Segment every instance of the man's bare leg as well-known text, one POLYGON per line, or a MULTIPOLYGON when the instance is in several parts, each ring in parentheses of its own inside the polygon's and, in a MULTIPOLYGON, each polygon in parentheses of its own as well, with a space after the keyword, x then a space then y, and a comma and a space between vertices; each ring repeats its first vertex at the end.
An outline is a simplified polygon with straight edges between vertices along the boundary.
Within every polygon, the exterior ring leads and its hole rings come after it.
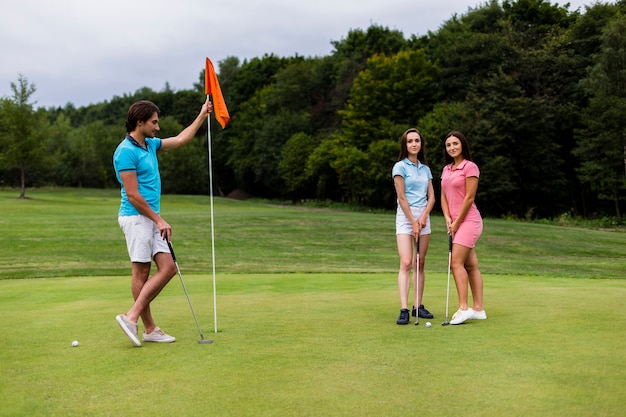
POLYGON ((152 277, 148 278, 150 270, 150 263, 138 263, 134 262, 132 265, 132 291, 135 302, 126 315, 132 322, 136 323, 141 316, 146 332, 151 333, 155 327, 155 323, 151 315, 150 304, 162 290, 176 273, 176 268, 170 253, 159 253, 155 255, 155 261, 157 265, 157 271, 152 277))

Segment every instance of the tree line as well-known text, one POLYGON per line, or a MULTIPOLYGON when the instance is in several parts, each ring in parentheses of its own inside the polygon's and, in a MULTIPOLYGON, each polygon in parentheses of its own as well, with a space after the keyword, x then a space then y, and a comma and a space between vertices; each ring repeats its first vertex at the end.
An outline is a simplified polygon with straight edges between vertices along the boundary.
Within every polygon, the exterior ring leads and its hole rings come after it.
MULTIPOLYGON (((426 155, 437 190, 444 161, 443 138, 450 130, 461 130, 469 139, 473 157, 482 171, 476 202, 484 216, 547 218, 563 215, 624 217, 626 194, 626 0, 609 3, 597 2, 578 11, 542 0, 489 1, 461 15, 454 15, 434 32, 406 38, 402 32, 377 25, 349 31, 345 38, 332 42, 333 50, 328 56, 315 57, 266 55, 241 62, 236 56, 219 61, 218 76, 232 120, 224 130, 211 123, 214 189, 223 196, 238 189, 256 197, 273 199, 333 201, 374 208, 394 208, 396 198, 390 171, 399 154, 399 137, 409 127, 418 127, 425 139, 426 155)), ((0 186, 20 186, 23 197, 26 187, 50 185, 74 187, 118 187, 112 166, 112 152, 124 136, 124 121, 129 105, 139 99, 151 100, 161 108, 161 136, 174 135, 194 118, 204 97, 204 69, 190 90, 173 91, 167 84, 160 92, 148 88, 85 107, 34 108, 31 99, 36 87, 22 74, 12 86, 13 96, 0 100, 0 186)), ((208 192, 207 143, 205 129, 190 146, 160 157, 164 193, 204 194, 208 192)))

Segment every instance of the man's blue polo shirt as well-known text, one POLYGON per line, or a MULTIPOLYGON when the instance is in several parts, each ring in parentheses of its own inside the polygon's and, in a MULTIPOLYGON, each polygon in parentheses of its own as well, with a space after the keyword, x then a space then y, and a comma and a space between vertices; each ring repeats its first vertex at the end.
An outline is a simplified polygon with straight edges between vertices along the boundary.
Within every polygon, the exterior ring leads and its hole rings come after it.
POLYGON ((149 205, 156 213, 160 213, 161 180, 158 165, 157 153, 161 146, 161 138, 145 138, 146 148, 143 147, 131 137, 128 134, 125 139, 119 144, 113 156, 113 162, 118 182, 121 184, 121 200, 119 212, 118 216, 129 216, 141 214, 129 201, 120 177, 120 173, 126 171, 135 171, 137 176, 138 184, 138 191, 142 195, 149 205))
POLYGON ((404 180, 405 195, 410 207, 423 207, 427 205, 427 196, 429 180, 433 178, 430 168, 418 161, 417 166, 407 158, 395 164, 392 170, 392 177, 398 176, 402 176, 404 180))

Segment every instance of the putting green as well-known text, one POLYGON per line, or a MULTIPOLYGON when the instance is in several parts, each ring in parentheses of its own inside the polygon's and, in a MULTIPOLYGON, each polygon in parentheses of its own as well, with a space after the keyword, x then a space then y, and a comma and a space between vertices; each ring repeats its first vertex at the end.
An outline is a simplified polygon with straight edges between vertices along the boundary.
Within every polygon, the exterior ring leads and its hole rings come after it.
MULTIPOLYGON (((129 277, 89 277, 0 281, 0 314, 3 318, 5 339, 0 347, 2 381, 0 399, 5 415, 23 416, 126 415, 130 414, 248 416, 321 415, 343 416, 366 415, 405 416, 408 410, 419 410, 419 415, 514 415, 552 416, 621 415, 623 411, 626 311, 626 281, 616 280, 578 280, 544 277, 485 275, 485 294, 488 319, 443 328, 446 274, 429 273, 424 302, 435 315, 432 327, 395 325, 398 307, 394 274, 218 274, 218 333, 213 333, 211 276, 187 274, 185 280, 205 335, 216 342, 199 346, 197 329, 179 281, 172 281, 152 306, 159 325, 178 339, 169 345, 148 344, 134 349, 115 323, 114 316, 129 307, 129 277), (78 340, 81 346, 72 348, 71 340, 78 340)), ((451 303, 454 307, 455 293, 452 288, 451 303)))

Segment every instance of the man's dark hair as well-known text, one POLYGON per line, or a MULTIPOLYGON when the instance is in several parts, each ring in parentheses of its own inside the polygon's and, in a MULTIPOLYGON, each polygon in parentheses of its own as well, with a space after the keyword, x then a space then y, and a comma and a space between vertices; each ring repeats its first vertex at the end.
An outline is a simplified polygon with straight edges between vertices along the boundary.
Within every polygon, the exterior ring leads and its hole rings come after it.
POLYGON ((136 102, 130 106, 126 120, 125 125, 127 133, 134 131, 136 127, 138 122, 145 122, 149 120, 155 112, 160 115, 160 109, 153 103, 149 101, 145 100, 141 100, 136 102))

